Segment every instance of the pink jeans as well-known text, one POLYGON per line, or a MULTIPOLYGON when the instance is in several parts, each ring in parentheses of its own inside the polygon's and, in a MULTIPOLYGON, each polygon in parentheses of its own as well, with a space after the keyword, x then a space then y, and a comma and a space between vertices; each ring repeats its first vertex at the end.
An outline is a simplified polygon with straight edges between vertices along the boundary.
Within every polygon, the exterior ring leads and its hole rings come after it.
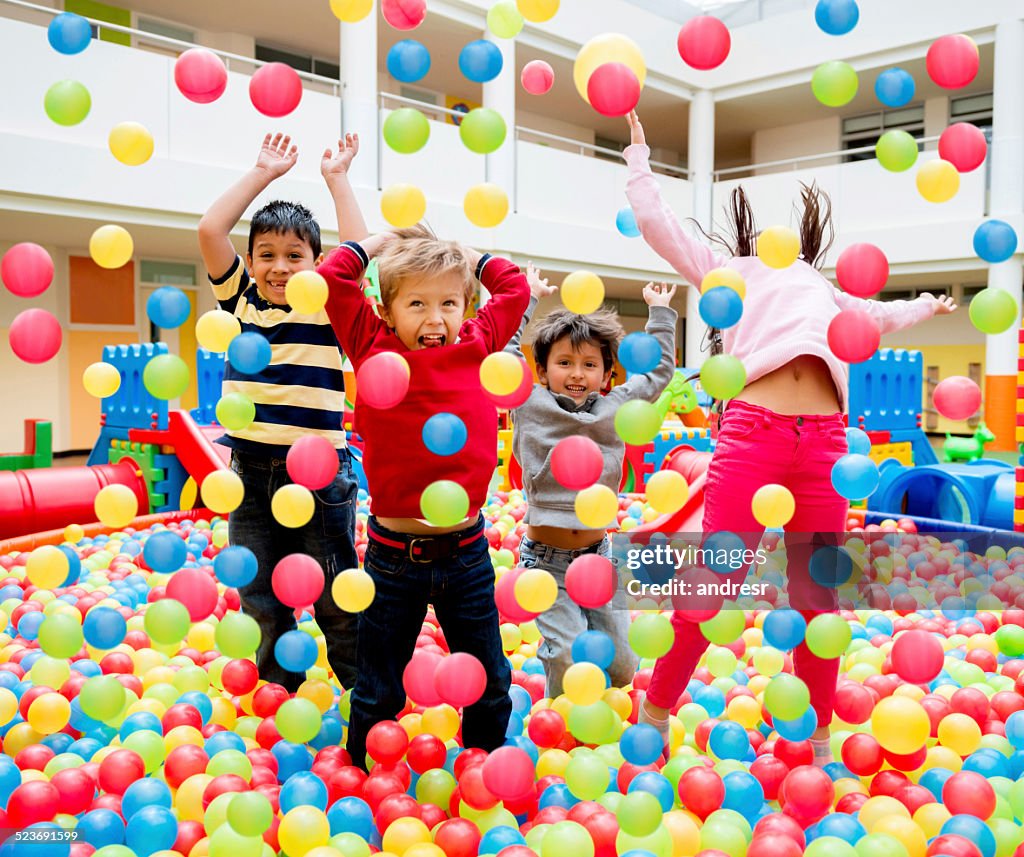
MULTIPOLYGON (((724 414, 715 452, 707 473, 703 533, 727 531, 740 535, 750 548, 755 550, 764 530, 750 511, 754 493, 765 484, 782 484, 792 492, 796 505, 794 516, 785 527, 788 562, 786 574, 791 604, 808 620, 818 613, 834 611, 834 592, 811 583, 808 568, 811 553, 823 544, 835 544, 835 534, 844 532, 849 503, 832 488, 831 471, 835 462, 848 452, 843 415, 779 415, 765 408, 734 400, 724 414)), ((673 709, 709 644, 697 624, 676 611, 672 619, 675 635, 671 650, 656 663, 646 697, 657 707, 673 709)), ((825 660, 813 655, 803 643, 794 652, 794 672, 807 684, 820 726, 831 722, 838 672, 838 659, 825 660)), ((747 574, 744 569, 722 578, 741 583, 747 574)))

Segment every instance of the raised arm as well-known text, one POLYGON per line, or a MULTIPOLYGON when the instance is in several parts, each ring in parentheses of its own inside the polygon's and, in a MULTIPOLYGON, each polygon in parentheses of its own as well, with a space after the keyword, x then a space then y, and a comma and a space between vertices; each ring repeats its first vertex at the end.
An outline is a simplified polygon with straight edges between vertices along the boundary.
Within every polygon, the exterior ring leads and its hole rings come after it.
POLYGON ((729 258, 714 252, 705 244, 695 239, 684 230, 662 197, 660 187, 649 165, 650 151, 646 143, 644 131, 636 113, 632 112, 626 117, 630 127, 631 145, 624 150, 623 155, 629 167, 626 194, 642 234, 648 245, 690 283, 698 289, 705 274, 714 268, 724 266, 729 258))
POLYGON ((540 298, 550 295, 557 291, 557 286, 549 286, 547 278, 541 278, 539 272, 532 262, 528 262, 526 270, 526 278, 530 288, 530 301, 524 313, 518 329, 504 350, 522 359, 526 359, 521 350, 521 338, 532 317, 540 298))
POLYGON ((661 357, 656 367, 647 373, 636 374, 612 389, 607 398, 620 400, 639 399, 655 402, 672 379, 675 372, 675 338, 678 315, 669 305, 676 292, 676 285, 647 283, 643 291, 643 297, 649 308, 649 317, 645 331, 654 336, 661 347, 661 357))
POLYGON ((355 195, 348 177, 348 171, 352 161, 358 152, 359 142, 357 134, 346 134, 344 139, 339 139, 336 154, 329 148, 324 152, 321 163, 321 173, 325 180, 335 205, 339 236, 341 242, 346 240, 361 241, 369 235, 369 231, 364 220, 355 195))
POLYGON ((325 308, 335 334, 342 349, 357 365, 366 357, 375 337, 386 325, 375 313, 370 302, 362 292, 361 279, 369 260, 375 256, 386 241, 394 237, 389 232, 366 237, 361 243, 347 241, 330 253, 325 261, 317 269, 327 282, 329 287, 328 299, 325 308))
POLYGON ((957 305, 951 297, 945 296, 937 298, 929 293, 923 293, 913 300, 880 301, 857 298, 837 288, 835 292, 837 305, 843 310, 856 310, 869 313, 878 324, 882 334, 892 333, 910 327, 935 315, 951 313, 957 309, 957 305))
POLYGON ((237 254, 228 236, 251 203, 276 179, 288 172, 296 162, 298 153, 289 136, 279 133, 275 135, 267 134, 263 142, 255 165, 213 203, 199 222, 198 233, 201 253, 207 270, 212 277, 219 278, 231 269, 237 254))
POLYGON ((490 294, 490 298, 479 311, 476 317, 463 323, 463 336, 474 335, 481 337, 490 352, 502 351, 512 339, 519 327, 530 300, 530 288, 525 277, 518 267, 509 260, 488 254, 481 255, 470 248, 464 248, 470 262, 474 267, 477 278, 490 294))

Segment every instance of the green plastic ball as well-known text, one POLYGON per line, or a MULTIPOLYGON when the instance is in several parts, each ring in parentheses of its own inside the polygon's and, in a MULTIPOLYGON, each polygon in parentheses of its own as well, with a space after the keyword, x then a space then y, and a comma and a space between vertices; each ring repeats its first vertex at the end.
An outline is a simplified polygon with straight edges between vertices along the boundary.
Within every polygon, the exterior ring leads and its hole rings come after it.
POLYGON ((571 758, 565 771, 565 782, 573 796, 581 800, 595 800, 607 790, 610 780, 609 768, 606 762, 595 753, 587 752, 581 752, 571 758))
POLYGON ((569 855, 576 857, 594 857, 595 847, 593 840, 585 827, 573 821, 565 820, 553 824, 544 837, 541 843, 540 857, 565 857, 569 855))
POLYGON ((644 400, 635 399, 624 402, 616 411, 614 421, 615 430, 618 435, 625 443, 635 446, 642 446, 653 440, 659 434, 662 424, 662 416, 654 404, 644 400))
POLYGON ((168 645, 179 642, 185 639, 191 627, 191 620, 187 608, 180 602, 171 598, 164 598, 148 605, 144 619, 144 627, 147 634, 153 641, 161 644, 168 645))
POLYGON ((713 398, 720 400, 727 400, 733 398, 741 392, 746 384, 746 371, 741 361, 733 355, 721 354, 708 358, 702 366, 700 373, 700 381, 705 392, 713 398))
POLYGON ((44 108, 48 117, 57 124, 64 126, 72 126, 80 123, 87 117, 91 108, 91 97, 87 88, 78 81, 64 80, 53 84, 47 90, 44 97, 44 108))
POLYGON ((782 673, 771 679, 764 692, 764 706, 773 717, 788 721, 797 719, 802 716, 810 704, 809 692, 805 683, 795 676, 787 673, 782 673))
POLYGON ((46 655, 56 658, 70 658, 77 654, 84 644, 84 638, 81 624, 69 615, 63 614, 55 614, 46 617, 39 627, 38 638, 40 648, 46 655))
POLYGON ((83 684, 77 697, 83 713, 96 720, 105 721, 115 718, 125 706, 125 690, 114 675, 101 675, 88 678, 83 684))
POLYGON ((256 413, 254 401, 243 393, 234 392, 223 395, 217 403, 215 412, 218 422, 227 429, 231 431, 241 431, 250 425, 255 418, 256 413))
POLYGON ((969 316, 972 323, 979 331, 988 334, 996 334, 1004 332, 1018 322, 1019 309, 1012 295, 1002 289, 989 287, 982 290, 971 298, 969 306, 969 316))
POLYGON ((615 711, 604 700, 586 706, 576 705, 570 710, 567 724, 571 734, 583 743, 597 745, 611 742, 617 740, 621 731, 621 721, 615 711))
POLYGON ((881 135, 876 144, 875 151, 877 160, 883 168, 892 172, 902 172, 908 170, 916 163, 918 156, 918 144, 914 137, 902 130, 890 130, 881 135))
POLYGON ((616 815, 621 830, 632 836, 643 837, 653 834, 662 822, 663 814, 662 806, 657 798, 649 792, 639 790, 627 794, 620 803, 616 815))
POLYGON ((812 90, 816 98, 824 105, 830 107, 840 107, 850 102, 855 96, 858 89, 858 77, 852 66, 845 62, 839 61, 830 61, 817 66, 812 76, 812 90))
POLYGON ((383 124, 382 132, 385 141, 390 148, 401 154, 412 154, 423 148, 430 136, 430 125, 425 115, 417 109, 407 107, 398 109, 389 114, 383 124))
POLYGON ((275 725, 282 738, 292 743, 299 744, 304 744, 316 737, 321 727, 321 714, 317 706, 310 700, 300 697, 295 697, 284 702, 278 709, 275 715, 275 725))
POLYGON ((254 654, 259 646, 261 635, 259 627, 255 620, 251 617, 239 612, 228 612, 219 622, 215 631, 215 643, 218 650, 224 655, 232 659, 247 658, 254 654))
POLYGON ((463 117, 459 127, 460 138, 466 147, 477 154, 489 154, 497 150, 505 140, 506 134, 506 123, 499 113, 489 108, 480 107, 472 110, 463 117))
POLYGON ((630 646, 639 657, 656 659, 661 657, 669 651, 674 641, 674 632, 669 618, 657 613, 644 613, 631 623, 628 633, 628 641, 630 646))
POLYGON ((852 639, 852 633, 848 622, 837 614, 820 614, 812 619, 807 627, 805 639, 808 647, 812 653, 823 659, 831 659, 841 656, 846 650, 852 639))
POLYGON ((227 821, 237 832, 245 836, 261 836, 271 826, 274 816, 273 806, 265 796, 258 792, 235 793, 227 811, 227 821))
POLYGON ((721 610, 712 618, 700 623, 699 626, 703 634, 711 643, 722 646, 728 645, 740 637, 745 627, 745 623, 743 611, 732 608, 726 608, 721 610))
POLYGON ((434 526, 455 526, 467 517, 469 506, 469 498, 467 492, 459 483, 449 480, 438 480, 427 486, 420 497, 420 507, 424 517, 434 526))
POLYGON ((143 374, 143 383, 147 391, 156 398, 166 400, 174 399, 182 395, 188 387, 190 380, 190 374, 187 364, 179 356, 171 354, 156 355, 146 364, 143 374))

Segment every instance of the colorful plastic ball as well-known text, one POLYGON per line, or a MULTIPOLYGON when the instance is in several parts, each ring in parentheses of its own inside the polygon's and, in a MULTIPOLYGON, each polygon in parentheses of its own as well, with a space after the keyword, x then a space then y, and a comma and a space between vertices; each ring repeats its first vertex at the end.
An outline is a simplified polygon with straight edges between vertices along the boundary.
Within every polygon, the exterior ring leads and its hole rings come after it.
POLYGON ((48 117, 54 122, 63 126, 74 126, 83 121, 88 115, 91 109, 91 97, 87 88, 81 82, 70 80, 64 80, 53 84, 47 90, 44 96, 44 109, 48 117))
POLYGON ((426 199, 421 189, 413 185, 400 183, 390 185, 382 192, 380 204, 382 214, 389 224, 397 228, 406 228, 414 225, 422 219, 426 211, 426 199))
POLYGON ((481 384, 485 391, 496 396, 506 396, 516 391, 522 382, 522 363, 516 356, 507 352, 495 352, 490 354, 482 361, 479 372, 481 384))
POLYGON ((502 188, 492 183, 480 183, 469 188, 464 197, 463 204, 463 210, 468 220, 474 225, 480 228, 489 229, 497 227, 507 216, 509 209, 509 203, 508 196, 502 188))
POLYGON ((772 226, 762 231, 757 238, 757 254, 761 261, 769 267, 779 269, 787 268, 795 262, 799 256, 800 250, 800 239, 796 232, 785 226, 772 226))
POLYGON ((616 215, 616 228, 624 237, 631 238, 639 237, 641 233, 634 214, 631 207, 627 206, 619 210, 616 215))
POLYGON ((540 568, 524 569, 516 580, 513 588, 515 598, 522 609, 532 614, 542 613, 550 608, 555 602, 558 592, 558 586, 550 572, 540 568))
POLYGON ((171 286, 164 286, 154 291, 147 300, 146 309, 149 320, 158 327, 164 330, 174 329, 181 326, 188 318, 192 310, 189 298, 181 289, 171 286))
POLYGON ((831 476, 831 482, 837 493, 848 500, 857 501, 862 500, 871 495, 878 486, 880 476, 877 465, 867 455, 860 455, 848 454, 837 460, 832 469, 831 476))
POLYGON ((470 110, 462 119, 459 126, 460 139, 467 148, 478 154, 489 154, 497 150, 504 142, 507 131, 505 121, 499 113, 491 108, 480 107, 470 110))
POLYGON ((122 122, 112 128, 108 137, 108 145, 111 152, 117 160, 128 166, 138 166, 149 160, 153 153, 154 143, 151 133, 142 124, 135 122, 122 122))
POLYGON ((466 78, 477 83, 486 83, 497 77, 502 70, 503 62, 501 51, 495 43, 482 39, 472 41, 466 44, 460 52, 458 60, 459 69, 466 78))
POLYGON ((699 15, 688 20, 679 31, 677 38, 677 50, 682 60, 691 67, 698 70, 710 70, 722 64, 728 56, 731 46, 731 37, 728 29, 722 21, 710 15, 699 15))
POLYGON ((614 595, 617 581, 614 565, 605 557, 595 554, 584 554, 571 562, 566 571, 565 580, 566 591, 572 601, 583 608, 596 609, 609 603, 614 595))
POLYGON ((176 85, 183 96, 190 101, 200 104, 210 103, 218 99, 225 91, 228 81, 227 69, 219 56, 208 49, 196 47, 187 50, 181 54, 175 62, 174 77, 176 85))
POLYGON ((938 146, 939 157, 951 163, 961 173, 973 171, 984 163, 989 147, 984 132, 972 123, 961 122, 952 124, 944 130, 940 136, 938 146))
POLYGON ((218 400, 215 411, 217 421, 229 431, 241 431, 252 423, 256 415, 255 405, 249 397, 241 393, 227 393, 218 400))
POLYGON ((976 413, 980 407, 982 399, 982 394, 980 389, 974 381, 964 376, 952 376, 939 382, 933 393, 933 401, 936 409, 942 416, 952 420, 960 420, 967 419, 976 413))
POLYGON ((259 373, 268 366, 272 358, 272 349, 267 339, 260 333, 250 331, 242 333, 231 340, 228 346, 227 355, 229 363, 238 373, 253 375, 259 373))
POLYGON ((766 709, 772 716, 787 720, 795 720, 803 715, 810 703, 810 697, 806 685, 796 676, 785 673, 780 673, 771 679, 765 689, 764 696, 764 705, 766 709))
POLYGON ((373 0, 330 0, 330 7, 333 14, 343 23, 356 23, 366 18, 369 14, 373 7, 373 0))
POLYGON ((733 355, 725 354, 719 354, 709 358, 703 363, 700 373, 701 385, 706 393, 716 399, 725 400, 733 398, 740 393, 746 384, 746 371, 741 361, 733 355))
POLYGON ((560 295, 564 306, 572 312, 580 315, 584 315, 596 311, 604 301, 605 291, 604 285, 599 276, 588 271, 576 271, 568 275, 563 281, 560 291, 560 295))
POLYGON ((931 727, 927 712, 918 702, 907 697, 893 695, 880 700, 873 710, 871 717, 872 733, 884 749, 896 754, 911 754, 923 746, 929 735, 931 727))
POLYGON ((241 545, 232 545, 220 551, 214 559, 214 571, 218 580, 226 586, 237 588, 245 586, 253 580, 257 571, 257 560, 252 551, 241 545))
POLYGON ((286 468, 289 476, 293 482, 312 491, 323 489, 332 483, 336 477, 339 469, 338 451, 328 439, 320 435, 309 434, 300 438, 292 444, 286 457, 286 468))
POLYGON ((138 513, 138 498, 131 488, 118 484, 111 484, 103 487, 97 492, 94 503, 94 507, 98 520, 108 526, 115 528, 120 528, 129 524, 138 513))
POLYGON ((927 72, 932 81, 942 88, 951 89, 961 88, 971 83, 977 75, 980 63, 980 58, 977 46, 971 38, 962 34, 949 34, 936 39, 930 46, 926 55, 926 66, 927 72))
POLYGON ((751 510, 756 520, 765 527, 772 528, 784 527, 792 517, 796 508, 795 500, 789 489, 782 485, 774 484, 769 484, 760 487, 755 493, 751 502, 751 510))
POLYGON ((570 436, 562 439, 556 444, 551 454, 550 467, 552 475, 559 484, 571 491, 579 491, 592 485, 600 478, 604 465, 604 460, 599 446, 592 440, 584 436, 570 436))
POLYGON ((87 612, 82 624, 82 630, 85 642, 90 646, 97 649, 111 649, 123 642, 127 631, 127 623, 124 617, 115 609, 103 606, 95 606, 87 612))
POLYGON ((636 332, 625 336, 619 345, 618 359, 629 374, 642 374, 652 372, 662 359, 662 348, 656 337, 644 332, 636 332))
POLYGON ((62 342, 62 330, 59 322, 53 314, 46 310, 37 307, 21 311, 10 323, 8 337, 11 349, 18 358, 27 363, 34 364, 44 363, 51 359, 59 352, 62 342))
POLYGON ((312 806, 298 806, 286 813, 283 817, 277 830, 278 840, 282 851, 293 857, 305 857, 306 853, 319 846, 326 845, 330 839, 330 825, 324 812, 312 806))
POLYGON ((916 163, 918 156, 918 143, 915 138, 906 131, 898 130, 889 130, 882 134, 876 143, 875 150, 876 157, 880 165, 885 169, 892 172, 904 172, 916 163))
POLYGON ((486 17, 487 28, 496 37, 506 39, 512 39, 520 33, 524 25, 524 17, 517 7, 515 0, 499 0, 489 10, 486 17))
POLYGON ((227 808, 227 820, 233 829, 244 836, 261 836, 272 826, 274 815, 273 806, 264 794, 254 791, 249 792, 237 793, 231 798, 227 808))
POLYGON ((636 107, 639 100, 641 90, 640 83, 631 68, 621 62, 609 62, 598 66, 590 76, 587 82, 587 94, 589 103, 599 113, 605 116, 624 116, 636 107))
MULTIPOLYGON (((278 731, 285 740, 295 744, 304 744, 314 738, 320 730, 321 722, 321 716, 319 708, 311 701, 302 697, 297 696, 283 702, 277 710, 274 716, 274 724, 278 731)), ((305 633, 298 631, 294 633, 305 633)))
POLYGON ((653 403, 638 399, 634 399, 622 403, 616 410, 614 421, 616 433, 625 443, 635 446, 642 446, 652 441, 660 432, 662 421, 662 414, 653 403))
POLYGON ((896 674, 906 681, 915 684, 925 684, 937 677, 942 670, 945 656, 942 645, 934 634, 923 630, 911 629, 897 636, 891 652, 892 665, 896 674))
POLYGON ((244 486, 239 476, 230 470, 219 470, 211 473, 203 480, 200 490, 202 500, 206 507, 221 514, 228 514, 239 506, 244 498, 244 486))
POLYGON ((76 655, 81 648, 84 640, 81 626, 76 619, 66 614, 54 614, 45 619, 39 629, 38 638, 40 648, 45 654, 55 658, 70 658, 76 655))
POLYGON ((813 94, 819 102, 828 107, 840 107, 849 103, 857 94, 859 83, 857 74, 851 65, 842 61, 830 61, 821 64, 814 71, 811 82, 813 94))
POLYGON ((149 605, 145 615, 145 630, 152 640, 164 644, 170 644, 183 640, 188 633, 191 624, 191 620, 188 610, 182 603, 171 598, 164 598, 149 605))
POLYGON ((206 312, 197 320, 195 329, 197 340, 200 346, 214 353, 225 353, 232 339, 241 333, 240 321, 232 314, 224 310, 217 309, 206 312))
POLYGON ((360 366, 357 372, 357 402, 362 405, 381 409, 389 409, 395 407, 405 396, 408 390, 410 374, 408 363, 399 354, 392 352, 381 352, 371 357, 360 366))
POLYGON ((73 55, 84 51, 88 46, 92 38, 92 32, 90 23, 85 17, 69 12, 63 12, 52 19, 47 29, 47 39, 52 48, 62 54, 73 55))
POLYGON ((179 533, 169 530, 154 533, 146 540, 143 550, 143 557, 150 569, 159 573, 168 574, 179 571, 188 559, 188 549, 185 541, 179 533))
POLYGON ((839 256, 836 267, 836 277, 839 284, 847 293, 862 298, 869 298, 881 291, 887 281, 889 273, 889 265, 885 254, 875 245, 868 243, 856 243, 846 248, 839 256))
POLYGON ((1000 288, 990 287, 984 289, 972 297, 969 306, 969 316, 975 327, 983 333, 996 334, 1006 331, 1017 323, 1019 311, 1016 301, 1010 293, 1000 288))
POLYGON ((331 592, 333 600, 343 610, 350 613, 358 613, 364 611, 372 602, 375 596, 375 585, 371 576, 362 570, 353 568, 344 570, 337 575, 332 583, 331 592))
POLYGON ((431 65, 431 57, 428 49, 419 41, 412 39, 405 39, 397 42, 389 49, 386 60, 386 65, 389 73, 397 80, 404 83, 412 83, 421 79, 429 72, 431 65))
POLYGON ((919 193, 926 200, 933 203, 941 203, 952 199, 960 188, 960 174, 952 164, 942 159, 937 159, 924 163, 919 167, 916 177, 916 185, 919 193))
POLYGON ((520 77, 521 85, 526 92, 532 95, 544 95, 552 88, 554 81, 554 73, 551 65, 542 60, 534 60, 529 62, 523 67, 520 77))
POLYGON ((506 409, 515 409, 524 403, 532 393, 534 385, 533 376, 529 367, 524 360, 520 358, 520 384, 515 391, 507 395, 499 395, 492 392, 483 387, 484 395, 499 408, 506 409))
POLYGON ((30 298, 42 294, 51 284, 54 272, 53 262, 49 254, 42 246, 28 242, 14 244, 0 259, 0 275, 7 289, 16 296, 30 298))
POLYGON ((249 94, 253 106, 262 114, 274 118, 279 118, 290 114, 298 107, 303 93, 301 80, 294 69, 282 62, 271 62, 259 68, 250 79, 249 94))
POLYGON ((70 568, 68 556, 56 546, 50 545, 43 545, 33 550, 29 555, 25 566, 26 578, 35 586, 41 589, 52 589, 60 586, 67 577, 70 568))
POLYGON ((913 100, 916 88, 913 77, 902 68, 894 67, 881 72, 875 82, 875 94, 879 101, 887 107, 896 108, 904 106, 913 100))
POLYGON ((161 354, 150 359, 145 366, 143 373, 143 383, 147 391, 156 398, 166 400, 174 399, 182 395, 188 387, 190 382, 190 373, 187 365, 179 356, 171 354, 161 354))
POLYGON ((321 275, 315 271, 306 270, 294 273, 286 283, 286 299, 289 305, 298 313, 310 315, 315 315, 321 312, 325 306, 328 295, 327 283, 321 275))
POLYGON ((192 622, 199 622, 210 616, 216 609, 219 597, 215 580, 203 570, 196 568, 183 568, 176 572, 167 585, 166 594, 169 599, 176 600, 185 606, 192 622))
POLYGON ((817 656, 826 660, 839 657, 846 651, 851 639, 852 634, 848 621, 836 614, 825 613, 814 617, 807 626, 805 641, 810 651, 817 656))
POLYGON ((560 4, 560 0, 516 0, 516 4, 518 9, 525 19, 535 23, 542 23, 550 19, 557 13, 560 4))
POLYGON ((829 35, 840 36, 852 31, 858 22, 859 18, 859 9, 855 0, 818 0, 815 9, 815 22, 822 31, 829 35))
POLYGON ((739 295, 734 289, 723 286, 719 286, 710 289, 701 295, 699 303, 699 312, 703 321, 712 328, 726 329, 735 325, 743 315, 743 302, 739 295))
POLYGON ((471 705, 480 699, 485 689, 487 681, 487 674, 479 660, 471 654, 464 652, 455 652, 442 659, 434 673, 434 688, 443 701, 454 708, 459 708, 471 705))
POLYGON ((533 790, 535 775, 534 763, 529 754, 515 746, 503 746, 491 752, 482 764, 483 783, 490 792, 502 800, 514 800, 533 790))
POLYGON ((635 42, 622 34, 611 33, 596 36, 581 47, 574 62, 573 71, 574 84, 581 98, 588 101, 587 88, 590 77, 599 66, 613 62, 622 63, 631 69, 642 89, 646 76, 646 65, 641 50, 635 42))
POLYGON ((275 566, 271 576, 272 589, 278 600, 290 607, 305 607, 315 603, 323 591, 325 581, 323 570, 318 562, 307 554, 293 553, 280 560, 275 566))
POLYGON ((841 360, 847 363, 858 363, 870 359, 878 349, 881 337, 881 331, 876 321, 869 313, 859 310, 843 310, 835 316, 829 324, 827 331, 827 339, 830 350, 841 360))
POLYGON ((674 635, 671 624, 665 616, 655 613, 643 613, 629 627, 628 638, 629 644, 633 651, 642 658, 657 658, 667 653, 671 647, 674 635))
POLYGON ((464 487, 458 483, 451 480, 437 480, 426 487, 420 496, 420 508, 424 517, 435 526, 453 526, 466 519, 469 508, 469 497, 464 487))
POLYGON ((401 154, 412 154, 422 149, 429 139, 430 133, 430 123, 422 112, 414 108, 406 107, 394 110, 388 115, 383 124, 382 131, 384 140, 391 149, 401 154))
POLYGON ((414 29, 420 25, 426 16, 426 0, 381 0, 381 11, 388 24, 396 29, 403 30, 409 30, 414 29))
POLYGON ((131 259, 134 248, 132 237, 125 228, 115 225, 105 225, 96 229, 90 238, 89 245, 90 256, 96 264, 103 268, 112 269, 120 268, 131 259))
POLYGON ((742 301, 746 294, 746 286, 743 277, 733 269, 725 267, 709 270, 704 276, 700 285, 701 295, 718 286, 726 286, 736 291, 742 301))
POLYGON ((974 251, 982 260, 991 264, 995 264, 1008 260, 1016 250, 1018 242, 1016 233, 1012 226, 1004 221, 992 219, 984 222, 976 229, 973 238, 974 251))
POLYGON ((689 494, 689 486, 684 476, 674 470, 660 470, 649 476, 646 485, 646 497, 649 504, 660 514, 671 514, 682 508, 688 500, 689 494))
POLYGON ((216 647, 221 653, 230 658, 249 658, 256 650, 260 641, 260 630, 258 624, 250 617, 242 613, 234 612, 228 612, 216 627, 215 639, 216 647))

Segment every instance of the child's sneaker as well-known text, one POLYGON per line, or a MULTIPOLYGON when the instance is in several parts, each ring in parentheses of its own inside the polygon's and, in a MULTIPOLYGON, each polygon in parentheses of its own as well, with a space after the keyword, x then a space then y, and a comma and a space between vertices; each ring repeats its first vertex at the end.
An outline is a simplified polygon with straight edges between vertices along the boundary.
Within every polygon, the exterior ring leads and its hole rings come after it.
POLYGON ((646 724, 654 727, 662 737, 665 748, 666 756, 668 752, 669 742, 669 720, 667 716, 663 719, 658 719, 651 716, 647 709, 645 700, 641 700, 639 706, 637 722, 646 724))
POLYGON ((823 768, 834 761, 831 748, 831 738, 813 739, 813 737, 810 741, 814 753, 813 764, 816 767, 823 768))

